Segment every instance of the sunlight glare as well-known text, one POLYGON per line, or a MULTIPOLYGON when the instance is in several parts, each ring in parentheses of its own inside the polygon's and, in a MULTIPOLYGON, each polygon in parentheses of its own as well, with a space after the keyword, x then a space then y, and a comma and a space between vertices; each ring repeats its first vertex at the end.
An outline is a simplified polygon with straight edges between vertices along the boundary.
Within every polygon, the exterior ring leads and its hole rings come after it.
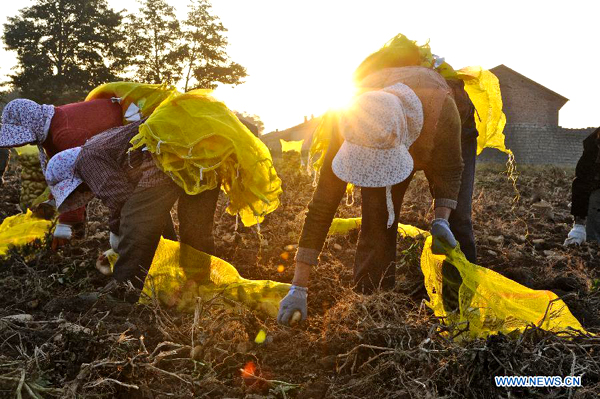
POLYGON ((355 86, 350 79, 346 81, 342 81, 336 82, 330 86, 329 86, 328 90, 324 95, 327 101, 328 108, 339 110, 343 109, 349 106, 351 102, 357 91, 355 86))

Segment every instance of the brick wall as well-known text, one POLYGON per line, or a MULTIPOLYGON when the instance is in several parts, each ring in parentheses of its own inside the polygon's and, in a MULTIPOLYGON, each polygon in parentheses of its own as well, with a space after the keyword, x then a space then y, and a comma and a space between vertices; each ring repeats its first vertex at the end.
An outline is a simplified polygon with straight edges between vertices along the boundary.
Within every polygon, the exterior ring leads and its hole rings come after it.
POLYGON ((567 99, 559 95, 502 65, 492 69, 492 71, 499 79, 503 103, 503 109, 506 115, 508 123, 514 125, 525 124, 534 124, 540 126, 559 126, 559 110, 566 103, 567 99))
MULTIPOLYGON (((596 128, 571 129, 522 123, 507 125, 505 129, 506 141, 506 146, 513 151, 517 164, 535 164, 568 165, 575 166, 583 151, 582 141, 593 132, 596 128)), ((478 158, 478 162, 505 163, 507 158, 506 154, 494 149, 485 149, 478 158)))

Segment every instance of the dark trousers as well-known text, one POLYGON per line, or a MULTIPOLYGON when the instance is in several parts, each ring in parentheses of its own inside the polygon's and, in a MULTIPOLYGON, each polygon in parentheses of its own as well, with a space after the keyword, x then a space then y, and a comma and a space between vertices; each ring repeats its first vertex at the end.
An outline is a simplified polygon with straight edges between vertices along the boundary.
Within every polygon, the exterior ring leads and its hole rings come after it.
POLYGON ((119 257, 114 269, 114 278, 120 282, 130 281, 135 288, 142 289, 162 233, 170 230, 167 224, 171 222, 170 210, 178 199, 179 230, 181 242, 206 253, 214 254, 214 242, 213 231, 214 215, 219 194, 220 187, 194 196, 188 195, 180 188, 174 184, 149 188, 137 188, 122 208, 121 213, 120 235, 121 239, 118 249, 119 257))
POLYGON ((588 210, 588 214, 586 222, 586 229, 587 241, 600 241, 600 190, 594 190, 590 196, 588 210))
POLYGON ((460 247, 469 262, 476 263, 477 256, 472 221, 472 198, 474 189, 475 169, 477 145, 477 137, 470 137, 462 140, 462 156, 464 164, 460 189, 457 201, 457 208, 453 210, 449 219, 450 228, 456 239, 460 243, 460 247))
POLYGON ((392 198, 394 206, 395 220, 391 227, 387 229, 388 215, 385 188, 361 188, 362 206, 362 223, 356 253, 354 267, 354 275, 355 289, 359 292, 368 294, 379 288, 388 290, 393 288, 395 283, 395 270, 397 234, 397 226, 404 196, 412 178, 412 174, 406 180, 392 187, 392 198))
MULTIPOLYGON (((392 187, 392 195, 396 218, 393 228, 387 229, 387 221, 388 217, 386 203, 385 188, 361 188, 362 202, 362 215, 363 221, 359 238, 354 267, 354 275, 357 292, 370 293, 376 288, 389 289, 393 288, 395 281, 396 242, 398 217, 401 209, 404 196, 412 178, 412 175, 403 182, 392 187)), ((467 258, 471 263, 476 263, 476 248, 472 223, 472 198, 474 187, 475 168, 477 145, 477 137, 470 137, 462 141, 462 153, 464 166, 458 200, 457 208, 452 211, 449 221, 451 229, 467 258)), ((444 264, 443 273, 444 278, 458 287, 462 280, 456 268, 451 265, 444 264)), ((447 289, 447 294, 452 295, 453 290, 447 289)))

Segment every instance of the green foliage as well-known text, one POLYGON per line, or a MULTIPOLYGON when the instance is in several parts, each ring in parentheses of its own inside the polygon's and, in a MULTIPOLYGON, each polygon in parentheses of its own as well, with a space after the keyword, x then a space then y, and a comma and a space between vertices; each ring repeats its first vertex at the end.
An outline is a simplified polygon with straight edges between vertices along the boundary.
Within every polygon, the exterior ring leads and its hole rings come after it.
POLYGON ((247 112, 240 112, 234 111, 235 115, 244 123, 244 119, 245 120, 252 124, 256 127, 256 132, 252 131, 255 135, 260 136, 264 131, 264 123, 259 116, 255 114, 251 114, 247 112))
POLYGON ((22 96, 41 103, 60 104, 82 100, 90 90, 104 83, 125 77, 145 83, 173 84, 184 83, 185 91, 196 88, 216 88, 217 82, 238 85, 247 74, 245 68, 231 60, 226 51, 228 41, 224 34, 226 30, 217 16, 211 14, 211 4, 209 0, 191 0, 187 19, 181 24, 176 17, 174 8, 164 0, 141 0, 138 12, 127 15, 125 22, 122 15, 109 8, 106 0, 36 0, 35 4, 19 11, 18 16, 10 17, 4 27, 3 39, 7 49, 17 52, 18 64, 10 78, 10 85, 19 90, 22 96))
POLYGON ((118 31, 121 24, 121 15, 110 8, 105 0, 38 0, 35 4, 19 11, 18 16, 10 17, 4 27, 3 39, 7 49, 16 51, 18 63, 15 74, 10 75, 12 85, 20 89, 23 96, 39 102, 50 103, 67 102, 80 99, 92 88, 104 82, 116 79, 117 75, 124 67, 123 58, 122 33, 118 31))
POLYGON ((220 21, 218 17, 210 14, 211 5, 209 0, 192 0, 188 8, 188 16, 184 23, 184 44, 182 48, 184 57, 186 72, 184 90, 199 88, 205 88, 212 89, 216 88, 216 82, 235 85, 243 83, 242 79, 247 76, 246 69, 238 63, 232 61, 226 52, 228 42, 224 34, 227 30, 220 21))
POLYGON ((180 24, 175 15, 175 9, 164 0, 145 0, 140 2, 140 8, 137 14, 131 14, 127 16, 127 21, 125 28, 130 61, 137 80, 144 83, 160 83, 174 84, 180 80, 182 71, 183 47, 180 41, 182 34, 180 24))

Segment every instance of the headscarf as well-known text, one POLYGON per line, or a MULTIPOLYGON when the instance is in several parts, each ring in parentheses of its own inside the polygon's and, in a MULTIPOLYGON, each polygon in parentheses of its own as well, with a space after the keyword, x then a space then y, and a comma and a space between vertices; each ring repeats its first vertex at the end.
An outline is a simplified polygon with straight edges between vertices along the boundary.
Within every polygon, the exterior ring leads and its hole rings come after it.
POLYGON ((42 166, 42 170, 46 169, 47 157, 41 144, 46 140, 54 112, 54 106, 50 105, 40 105, 33 101, 26 99, 16 99, 9 102, 5 107, 2 113, 2 125, 0 131, 0 147, 17 147, 29 144, 37 144, 39 151, 39 158, 42 166))
POLYGON ((357 97, 351 107, 344 111, 340 123, 340 131, 344 141, 332 162, 332 168, 335 175, 343 181, 362 187, 385 187, 388 216, 388 228, 392 227, 395 217, 391 191, 392 186, 405 180, 413 171, 414 163, 408 149, 419 136, 423 125, 423 113, 421 101, 409 87, 400 82, 381 90, 366 92, 357 97))
POLYGON ((61 212, 66 212, 80 207, 86 204, 92 199, 94 195, 91 191, 75 191, 84 182, 75 174, 75 167, 78 155, 81 151, 82 147, 76 147, 60 152, 52 157, 45 172, 45 177, 52 194, 55 199, 57 208, 61 212))

